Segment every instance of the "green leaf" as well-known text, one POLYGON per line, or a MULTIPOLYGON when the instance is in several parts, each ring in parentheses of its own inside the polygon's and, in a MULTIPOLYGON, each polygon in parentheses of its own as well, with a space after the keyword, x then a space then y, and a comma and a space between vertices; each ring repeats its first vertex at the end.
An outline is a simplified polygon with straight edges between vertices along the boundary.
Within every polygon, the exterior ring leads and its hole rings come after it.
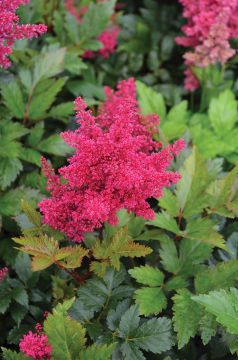
POLYGON ((233 218, 237 214, 236 210, 232 212, 232 207, 233 201, 237 201, 238 195, 237 187, 238 165, 234 169, 221 179, 217 180, 210 185, 209 191, 212 196, 211 202, 210 203, 211 211, 220 215, 233 218))
POLYGON ((166 308, 167 304, 167 300, 165 295, 162 289, 157 287, 150 288, 148 287, 143 287, 143 288, 136 290, 135 293, 134 297, 136 302, 139 306, 139 309, 140 315, 144 315, 147 316, 152 314, 157 315, 164 309, 166 308))
POLYGON ((176 105, 169 111, 169 112, 166 119, 162 125, 162 128, 163 132, 167 138, 171 140, 182 136, 186 130, 187 126, 188 114, 187 107, 188 109, 188 103, 187 101, 183 101, 176 105))
POLYGON ((179 266, 175 272, 183 276, 189 276, 195 274, 202 269, 200 264, 209 259, 212 252, 212 246, 211 246, 200 241, 184 239, 180 242, 179 253, 179 266))
POLYGON ((34 201, 38 201, 39 199, 39 192, 36 190, 31 189, 22 187, 19 187, 4 193, 3 196, 0 196, 0 213, 7 216, 15 215, 20 212, 20 201, 23 199, 34 201))
POLYGON ((1 158, 0 156, 0 187, 3 191, 4 190, 17 178, 18 174, 22 171, 23 167, 21 161, 15 158, 10 159, 6 158, 1 158))
POLYGON ((144 359, 143 355, 139 349, 152 352, 156 354, 159 354, 170 349, 173 344, 171 333, 171 323, 169 319, 165 318, 152 318, 151 320, 143 322, 140 326, 140 320, 139 316, 138 307, 135 305, 129 308, 122 317, 120 322, 119 329, 119 334, 121 338, 125 338, 125 342, 122 346, 122 350, 123 354, 127 360, 132 359, 144 359), (136 358, 137 354, 139 357, 136 358))
POLYGON ((231 288, 228 292, 223 289, 219 291, 213 291, 206 295, 193 296, 192 299, 196 302, 205 307, 206 311, 215 316, 218 323, 225 327, 228 332, 232 334, 238 335, 238 319, 237 315, 238 309, 238 290, 235 288, 231 288))
POLYGON ((55 309, 52 315, 50 314, 44 324, 44 328, 45 332, 48 337, 49 341, 53 348, 52 355, 58 360, 74 360, 78 359, 78 355, 80 351, 84 348, 86 341, 85 336, 86 332, 82 325, 69 317, 62 312, 55 309))
POLYGON ((214 222, 210 219, 206 218, 200 218, 196 219, 193 219, 188 222, 187 226, 183 235, 186 238, 192 240, 190 241, 197 240, 198 240, 213 246, 218 247, 224 249, 225 247, 225 241, 222 235, 216 231, 214 222))
POLYGON ((217 329, 217 323, 215 318, 214 315, 207 313, 205 313, 202 317, 200 321, 200 327, 201 337, 204 345, 207 345, 210 341, 213 336, 215 336, 217 329))
POLYGON ((14 304, 14 307, 11 308, 11 316, 16 323, 18 327, 22 321, 27 313, 28 311, 28 309, 23 306, 18 304, 14 304))
POLYGON ((41 140, 44 133, 44 123, 43 121, 38 123, 31 129, 31 131, 27 139, 28 145, 32 147, 35 147, 40 141, 41 140))
POLYGON ((91 2, 90 3, 87 11, 83 18, 83 20, 80 25, 79 29, 80 37, 82 43, 91 39, 92 38, 97 38, 106 27, 110 18, 113 13, 116 0, 109 0, 95 4, 91 2))
POLYGON ((143 83, 137 80, 136 85, 136 86, 139 98, 139 105, 144 115, 151 114, 156 114, 160 116, 162 122, 165 118, 166 114, 166 109, 165 102, 163 96, 159 93, 156 92, 151 88, 147 86, 143 83))
POLYGON ((3 359, 6 360, 25 360, 29 359, 29 358, 25 356, 25 355, 21 353, 17 353, 14 351, 9 350, 4 348, 1 348, 3 355, 3 359))
POLYGON ((178 342, 178 348, 180 349, 186 345, 189 342, 190 338, 195 336, 199 328, 199 324, 201 313, 200 306, 194 306, 194 301, 190 300, 192 295, 187 289, 180 289, 176 295, 173 298, 174 303, 173 308, 173 321, 175 330, 177 334, 178 342))
POLYGON ((38 165, 36 166, 41 167, 41 154, 37 151, 33 149, 27 148, 23 148, 20 154, 20 159, 33 164, 38 165))
POLYGON ((235 96, 231 90, 226 90, 220 94, 218 98, 212 100, 209 107, 209 117, 212 125, 217 135, 222 138, 232 130, 237 120, 237 103, 235 99, 235 96))
POLYGON ((180 232, 180 230, 175 219, 170 216, 167 212, 163 211, 159 212, 161 213, 155 214, 154 220, 151 220, 147 222, 148 225, 152 225, 169 231, 174 233, 175 234, 179 234, 180 232))
POLYGON ((142 284, 147 285, 152 287, 155 286, 159 286, 163 283, 164 279, 164 275, 159 269, 146 265, 147 266, 142 266, 133 268, 128 271, 131 276, 138 282, 142 284))
MULTIPOLYGON (((95 259, 100 260, 104 260, 104 265, 106 262, 117 270, 121 269, 120 268, 120 258, 123 257, 132 257, 130 258, 146 256, 152 252, 151 248, 132 241, 128 233, 128 227, 119 228, 112 237, 109 237, 102 241, 98 240, 95 243, 92 249, 93 255, 95 259)), ((97 274, 100 275, 104 268, 105 270, 105 266, 98 267, 98 266, 94 261, 91 265, 91 270, 98 271, 97 274)))
POLYGON ((97 312, 103 308, 105 304, 109 305, 114 302, 120 300, 132 295, 133 288, 125 285, 120 285, 124 279, 125 275, 125 271, 121 270, 117 273, 113 268, 109 268, 104 276, 103 280, 95 277, 87 281, 85 285, 81 286, 78 292, 78 300, 83 304, 86 311, 97 312))
POLYGON ((164 209, 165 209, 168 214, 172 217, 178 217, 179 215, 179 206, 177 198, 170 190, 165 188, 164 191, 163 197, 159 199, 159 205, 164 209))
POLYGON ((47 116, 64 122, 69 121, 69 117, 74 113, 73 106, 72 102, 65 102, 67 103, 62 103, 56 106, 52 107, 47 116))
POLYGON ((111 309, 108 313, 107 318, 107 322, 108 328, 112 331, 116 330, 119 326, 119 324, 123 314, 128 310, 130 303, 130 299, 126 299, 120 302, 119 302, 115 310, 113 309, 111 309))
POLYGON ((52 80, 50 85, 47 89, 42 92, 38 94, 33 95, 29 106, 28 115, 30 120, 34 120, 35 121, 46 117, 46 112, 51 106, 55 100, 58 93, 61 91, 67 80, 66 76, 61 78, 57 80, 52 80))
POLYGON ((17 303, 27 308, 28 308, 29 302, 28 294, 27 293, 25 289, 21 287, 19 287, 14 289, 13 288, 12 296, 17 303))
POLYGON ((110 345, 93 345, 84 350, 80 352, 80 360, 111 360, 111 357, 116 345, 117 344, 112 344, 110 345))
MULTIPOLYGON (((1 120, 0 123, 0 128, 1 138, 3 137, 5 140, 10 142, 13 140, 18 139, 27 134, 30 132, 29 129, 25 128, 23 125, 18 122, 15 122, 7 120, 1 120)), ((2 156, 2 151, 1 154, 2 156)))
POLYGON ((31 267, 31 263, 29 255, 22 253, 19 252, 15 260, 14 268, 20 280, 23 281, 24 284, 27 284, 27 281, 31 278, 32 274, 31 267))
POLYGON ((2 95, 6 106, 10 111, 13 115, 15 117, 18 119, 23 119, 24 117, 24 112, 25 106, 23 98, 23 95, 17 81, 14 80, 6 84, 2 87, 2 95))
POLYGON ((64 58, 66 53, 66 49, 64 48, 55 49, 51 48, 53 49, 49 49, 35 59, 35 66, 33 72, 33 86, 35 86, 39 81, 53 77, 62 72, 64 68, 64 58))
POLYGON ((37 145, 37 149, 45 153, 47 153, 60 156, 64 156, 72 152, 72 148, 67 145, 64 141, 59 135, 55 134, 43 140, 37 145))
POLYGON ((177 273, 180 266, 180 262, 178 256, 177 249, 173 240, 168 237, 167 237, 166 241, 161 243, 161 247, 160 252, 161 262, 165 270, 172 273, 176 274, 177 273))
POLYGON ((225 263, 219 263, 215 266, 197 274, 195 281, 195 287, 197 293, 208 293, 209 291, 218 290, 222 288, 227 288, 231 287, 235 285, 238 279, 238 260, 231 260, 225 263))
POLYGON ((0 314, 4 314, 7 310, 9 307, 12 300, 12 291, 9 287, 9 285, 5 282, 1 284, 0 289, 0 314))
POLYGON ((181 170, 180 169, 181 178, 176 187, 176 195, 178 200, 179 206, 185 218, 201 213, 203 209, 207 206, 208 202, 208 195, 206 192, 211 179, 209 175, 207 167, 195 147, 192 153, 186 160, 181 170))

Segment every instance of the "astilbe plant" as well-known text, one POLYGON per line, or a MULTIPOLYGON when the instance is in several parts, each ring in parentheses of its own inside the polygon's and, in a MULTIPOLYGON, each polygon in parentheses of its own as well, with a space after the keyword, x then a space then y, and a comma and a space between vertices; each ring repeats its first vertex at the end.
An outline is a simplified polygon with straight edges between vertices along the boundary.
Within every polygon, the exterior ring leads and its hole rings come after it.
POLYGON ((69 164, 59 169, 59 175, 56 175, 47 162, 43 159, 43 170, 48 179, 48 188, 51 192, 51 197, 40 202, 39 206, 45 223, 62 232, 75 241, 82 241, 84 233, 101 227, 103 223, 107 221, 113 225, 117 223, 116 212, 123 208, 147 219, 153 219, 154 213, 146 200, 151 197, 158 198, 162 196, 164 187, 168 187, 179 180, 180 176, 177 172, 167 171, 174 156, 178 154, 184 146, 184 141, 180 140, 161 150, 160 144, 152 140, 151 132, 153 133, 159 121, 157 116, 149 116, 143 117, 140 113, 136 98, 134 78, 119 83, 117 91, 106 88, 106 100, 99 108, 98 116, 93 116, 91 111, 87 109, 85 102, 81 98, 77 98, 75 102, 77 113, 77 120, 80 126, 75 132, 65 132, 61 135, 67 143, 76 149, 75 154, 68 160, 69 164))
POLYGON ((189 90, 193 91, 197 88, 199 84, 195 76, 192 71, 192 67, 206 67, 211 64, 219 63, 224 64, 232 57, 235 55, 235 50, 230 47, 230 40, 238 37, 238 5, 237 0, 200 0, 196 1, 184 0, 179 0, 184 7, 183 14, 187 20, 187 24, 181 28, 186 36, 176 38, 177 43, 183 46, 192 48, 184 56, 187 67, 185 71, 186 78, 185 81, 185 87, 189 90))
POLYGON ((12 48, 15 40, 20 40, 28 38, 36 37, 46 32, 48 28, 44 25, 33 25, 27 24, 19 25, 19 17, 15 13, 20 5, 26 5, 30 0, 1 0, 0 5, 0 12, 1 16, 0 23, 0 66, 5 68, 9 67, 11 63, 8 57, 12 52, 12 48))

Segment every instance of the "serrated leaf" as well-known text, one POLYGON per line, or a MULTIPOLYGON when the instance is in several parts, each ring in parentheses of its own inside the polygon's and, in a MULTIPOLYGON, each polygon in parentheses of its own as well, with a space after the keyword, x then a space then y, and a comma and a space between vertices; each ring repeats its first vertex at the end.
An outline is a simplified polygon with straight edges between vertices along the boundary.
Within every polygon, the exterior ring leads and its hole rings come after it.
POLYGON ((180 230, 175 219, 170 216, 167 212, 163 211, 158 214, 155 214, 155 216, 154 220, 151 220, 147 222, 148 225, 152 225, 169 231, 174 233, 175 234, 179 234, 180 232, 180 230))
POLYGON ((180 266, 180 262, 178 256, 177 249, 173 240, 168 237, 166 241, 161 243, 160 255, 161 259, 161 263, 162 263, 165 270, 172 273, 176 274, 177 273, 180 266))
POLYGON ((31 203, 24 200, 22 200, 21 203, 21 208, 24 213, 25 213, 28 218, 30 222, 38 228, 41 228, 41 216, 39 212, 31 205, 31 203))
POLYGON ((19 304, 27 308, 28 308, 29 302, 29 298, 27 293, 25 289, 21 287, 17 287, 19 288, 14 288, 12 292, 12 298, 19 304))
POLYGON ((97 38, 106 27, 110 18, 113 13, 114 8, 116 1, 114 0, 107 0, 109 1, 102 2, 95 4, 90 2, 88 9, 80 25, 79 31, 80 37, 81 42, 86 42, 93 38, 97 38), (94 25, 92 28, 92 23, 94 25))
POLYGON ((214 315, 207 313, 205 313, 202 317, 200 321, 200 327, 201 337, 204 345, 207 345, 210 341, 213 336, 215 336, 217 329, 217 323, 215 318, 214 315))
POLYGON ((134 333, 139 326, 140 320, 139 314, 139 310, 137 305, 133 305, 125 312, 121 318, 119 325, 119 330, 120 336, 127 338, 132 333, 134 333))
POLYGON ((90 265, 90 271, 94 273, 98 276, 103 278, 109 265, 107 261, 99 261, 101 262, 96 261, 92 261, 90 265))
POLYGON ((32 147, 35 147, 40 141, 41 140, 44 133, 44 123, 43 121, 38 123, 31 129, 31 131, 27 139, 28 145, 32 147))
POLYGON ((213 291, 206 295, 193 296, 192 299, 196 302, 205 307, 206 311, 215 316, 217 322, 226 328, 229 333, 233 334, 238 335, 238 319, 237 315, 238 307, 238 291, 236 288, 232 288, 228 291, 222 289, 219 291, 213 291))
POLYGON ((138 359, 144 359, 140 350, 140 349, 158 354, 168 350, 172 347, 173 343, 171 332, 171 323, 169 319, 165 318, 154 318, 148 321, 143 322, 139 327, 140 321, 138 307, 135 305, 130 307, 125 313, 122 317, 119 327, 119 331, 120 337, 126 338, 122 348, 123 354, 125 355, 125 359, 136 359, 135 354, 139 354, 138 359), (134 354, 133 357, 128 357, 132 354, 134 354), (126 340, 130 338, 130 341, 126 340))
MULTIPOLYGON (((131 240, 130 236, 128 235, 128 231, 127 227, 125 227, 120 229, 114 234, 112 238, 110 237, 102 241, 96 241, 92 249, 93 255, 95 259, 102 260, 107 261, 109 265, 113 266, 116 270, 120 270, 120 258, 123 257, 132 257, 130 258, 139 257, 145 256, 153 251, 149 247, 142 245, 131 240)), ((95 264, 92 266, 99 270, 95 264)))
POLYGON ((206 293, 210 291, 217 290, 223 288, 227 288, 231 287, 235 285, 238 279, 238 260, 232 260, 225 263, 219 263, 215 266, 197 274, 195 278, 195 287, 197 293, 206 293))
POLYGON ((15 79, 7 84, 4 84, 4 85, 1 92, 6 106, 10 111, 13 115, 15 117, 18 119, 23 119, 24 117, 24 110, 25 106, 21 89, 15 79))
POLYGON ((26 189, 22 188, 17 188, 15 189, 14 189, 4 193, 0 198, 0 214, 8 216, 16 215, 19 211, 20 203, 21 199, 26 195, 26 189))
POLYGON ((187 289, 181 289, 173 298, 174 303, 173 308, 173 321, 175 330, 177 334, 178 342, 178 348, 180 349, 185 346, 188 342, 190 338, 195 336, 199 328, 199 324, 201 313, 200 306, 194 306, 194 301, 190 300, 192 295, 187 289))
POLYGON ((56 135, 51 135, 51 136, 43 140, 37 145, 37 149, 43 152, 43 153, 47 153, 60 156, 66 156, 64 155, 69 154, 72 152, 72 148, 67 145, 64 141, 59 135, 55 134, 56 135))
POLYGON ((224 249, 225 247, 225 241, 222 235, 216 231, 214 222, 210 219, 206 218, 199 218, 197 219, 193 219, 189 221, 186 228, 184 233, 184 237, 191 240, 196 240, 204 242, 215 247, 218 247, 224 249))
POLYGON ((238 189, 237 185, 238 173, 238 166, 237 166, 222 179, 216 180, 209 188, 209 192, 213 197, 210 204, 211 212, 216 213, 220 215, 233 218, 236 214, 236 210, 232 212, 232 203, 237 200, 238 196, 238 189))
POLYGON ((22 164, 19 159, 13 158, 0 158, 0 187, 3 191, 4 190, 14 181, 22 170, 23 168, 22 164))
POLYGON ((52 315, 50 314, 44 324, 44 329, 46 334, 53 349, 51 354, 58 360, 76 360, 81 349, 85 347, 86 340, 85 336, 86 332, 82 325, 69 317, 60 312, 56 312, 52 315))
POLYGON ((54 256, 55 258, 58 262, 62 266, 67 269, 72 269, 80 267, 82 262, 83 258, 88 255, 89 251, 81 246, 77 245, 79 246, 69 247, 64 247, 56 251, 55 255, 54 256))
POLYGON ((37 271, 42 270, 48 267, 55 262, 55 255, 59 249, 59 244, 55 239, 51 238, 46 235, 36 236, 26 236, 28 235, 17 238, 13 238, 14 241, 21 246, 20 250, 28 254, 33 256, 32 263, 32 270, 37 271))
POLYGON ((164 279, 164 275, 158 268, 154 268, 148 265, 144 266, 142 266, 133 268, 128 271, 131 276, 138 282, 144 285, 147 285, 152 287, 155 286, 159 286, 163 283, 164 279))
MULTIPOLYGON (((7 120, 1 120, 0 123, 0 128, 1 138, 4 137, 4 139, 5 139, 10 142, 14 140, 18 139, 27 134, 30 132, 29 129, 28 129, 18 122, 15 122, 7 120)), ((3 154, 1 151, 1 155, 3 154)))
POLYGON ((27 148, 23 148, 20 154, 19 153, 19 158, 22 160, 27 161, 25 162, 31 163, 39 167, 41 167, 41 156, 40 152, 37 151, 33 149, 27 148))
POLYGON ((188 117, 188 112, 187 110, 188 106, 188 102, 186 101, 181 101, 181 102, 173 107, 169 112, 166 119, 162 125, 162 128, 163 132, 167 138, 171 140, 182 136, 186 130, 187 126, 186 125, 188 117))
POLYGON ((162 289, 157 287, 149 288, 151 287, 144 287, 135 291, 134 298, 135 298, 135 302, 139 305, 139 309, 140 315, 144 315, 146 316, 154 314, 154 315, 158 315, 162 310, 166 308, 167 304, 167 300, 165 295, 162 289))
POLYGON ((166 114, 166 109, 165 102, 163 96, 155 91, 154 90, 143 83, 137 80, 136 85, 137 90, 139 97, 139 105, 144 115, 151 114, 156 114, 160 116, 162 122, 165 118, 166 114))
POLYGON ((109 304, 114 302, 120 300, 132 295, 133 288, 124 285, 120 285, 123 280, 125 276, 125 272, 121 270, 117 273, 113 268, 109 268, 104 276, 103 280, 96 278, 89 279, 85 285, 81 286, 78 292, 78 297, 79 301, 83 303, 86 311, 97 312, 101 310, 104 306, 104 304, 111 305, 109 304))
POLYGON ((117 344, 112 344, 110 345, 93 345, 84 350, 80 352, 80 360, 111 360, 111 357, 116 345, 117 344))
POLYGON ((52 77, 58 74, 63 71, 64 59, 66 53, 66 49, 64 48, 61 48, 57 49, 51 49, 46 52, 42 54, 37 58, 36 59, 35 66, 33 72, 33 85, 35 85, 41 80, 52 77))
POLYGON ((9 307, 12 300, 12 291, 6 283, 5 282, 1 284, 0 289, 0 314, 4 314, 7 310, 9 307))
POLYGON ((14 266, 15 272, 16 270, 17 275, 21 281, 25 284, 26 284, 29 279, 30 279, 32 275, 31 268, 31 263, 30 258, 27 254, 21 253, 19 252, 15 260, 14 266))
POLYGON ((3 355, 3 359, 6 360, 25 360, 29 359, 29 358, 25 356, 25 355, 21 353, 17 353, 14 351, 9 350, 4 348, 1 348, 3 355))
POLYGON ((65 102, 67 103, 62 103, 56 106, 52 107, 48 114, 46 115, 49 117, 51 117, 55 119, 60 120, 64 122, 68 121, 69 117, 75 112, 73 110, 73 106, 72 102, 65 102))
POLYGON ((14 304, 14 307, 11 308, 11 316, 16 323, 18 327, 22 321, 27 313, 27 309, 23 306, 18 304, 14 304))
POLYGON ((176 196, 168 189, 164 189, 164 193, 162 197, 161 197, 159 201, 159 205, 164 209, 165 209, 168 214, 172 217, 178 217, 179 215, 179 205, 176 196))
POLYGON ((57 95, 61 90, 65 84, 67 80, 67 78, 61 78, 57 80, 52 80, 51 84, 44 92, 37 94, 35 94, 32 98, 29 106, 28 115, 29 119, 35 121, 46 117, 46 112, 51 106, 55 100, 57 95))
POLYGON ((195 147, 192 153, 186 160, 181 170, 180 169, 181 178, 176 187, 176 195, 178 200, 179 206, 185 218, 201 213, 203 208, 205 208, 208 204, 208 195, 206 192, 208 186, 211 181, 208 171, 207 167, 195 147))
POLYGON ((212 99, 209 108, 209 117, 212 125, 217 135, 222 137, 226 134, 230 132, 233 128, 237 120, 237 103, 234 95, 232 91, 227 89, 218 96, 220 97, 212 99))
POLYGON ((125 299, 117 305, 116 310, 112 309, 108 312, 107 319, 107 324, 110 330, 112 331, 116 330, 119 326, 120 321, 123 314, 128 310, 130 303, 130 299, 125 299))

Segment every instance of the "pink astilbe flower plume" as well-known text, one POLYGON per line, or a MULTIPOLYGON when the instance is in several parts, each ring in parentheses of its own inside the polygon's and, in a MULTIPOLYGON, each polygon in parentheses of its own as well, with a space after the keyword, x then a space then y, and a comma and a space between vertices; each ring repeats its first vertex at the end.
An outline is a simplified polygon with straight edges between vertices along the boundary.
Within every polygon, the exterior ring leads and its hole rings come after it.
POLYGON ((41 325, 37 323, 36 328, 36 333, 31 332, 30 330, 28 334, 24 335, 19 344, 20 351, 26 355, 28 357, 35 360, 40 360, 44 359, 46 360, 50 360, 52 350, 52 346, 48 343, 48 337, 41 331, 43 330, 41 325))
POLYGON ((0 66, 6 68, 10 66, 11 64, 8 57, 12 52, 12 47, 14 44, 15 40, 20 40, 28 38, 36 37, 46 32, 48 28, 44 25, 33 25, 27 24, 23 25, 19 25, 19 18, 15 13, 20 5, 26 5, 30 0, 1 0, 0 3, 0 62, 0 66))
POLYGON ((5 267, 1 269, 0 272, 0 283, 5 280, 6 277, 9 272, 9 269, 6 267, 5 267))
POLYGON ((185 86, 187 89, 192 91, 197 88, 199 84, 192 72, 192 67, 206 67, 211 64, 219 63, 224 64, 232 57, 235 55, 235 50, 230 47, 230 40, 238 37, 238 0, 199 0, 195 1, 187 0, 179 0, 184 9, 183 14, 187 20, 187 24, 181 28, 186 36, 176 38, 177 43, 183 46, 192 48, 185 55, 185 64, 189 67, 185 72, 186 79, 185 82, 185 86))
POLYGON ((43 170, 48 179, 48 188, 51 192, 51 197, 40 202, 39 206, 45 223, 63 232, 71 239, 82 242, 84 233, 101 227, 103 223, 107 221, 113 225, 117 223, 116 212, 123 208, 147 219, 154 219, 154 213, 146 199, 153 197, 158 198, 162 196, 164 188, 176 183, 180 178, 179 174, 168 170, 174 155, 178 154, 185 145, 182 139, 160 151, 160 144, 152 140, 151 133, 155 133, 155 126, 158 130, 159 117, 154 115, 143 117, 140 113, 137 103, 134 78, 120 82, 116 92, 109 88, 105 88, 106 100, 100 107, 98 115, 94 117, 81 98, 76 98, 75 107, 77 111, 77 120, 80 126, 75 132, 65 132, 61 135, 67 143, 75 148, 75 154, 68 160, 69 164, 59 170, 59 175, 55 174, 47 161, 43 159, 43 170))

